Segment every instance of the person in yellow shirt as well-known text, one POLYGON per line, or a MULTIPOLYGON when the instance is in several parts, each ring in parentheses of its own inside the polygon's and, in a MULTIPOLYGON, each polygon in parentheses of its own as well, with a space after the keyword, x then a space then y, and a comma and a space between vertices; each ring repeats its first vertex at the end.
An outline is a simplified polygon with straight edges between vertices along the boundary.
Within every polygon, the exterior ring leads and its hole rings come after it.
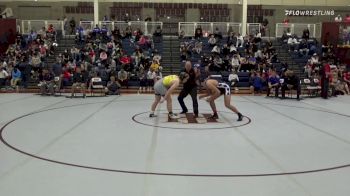
POLYGON ((155 95, 155 99, 151 107, 151 111, 149 117, 157 117, 154 113, 154 112, 156 108, 159 103, 163 103, 165 101, 167 102, 167 106, 168 114, 169 118, 174 119, 180 118, 175 114, 173 113, 172 108, 172 100, 171 96, 172 94, 176 89, 179 85, 181 81, 185 78, 185 74, 181 72, 180 76, 174 75, 170 75, 163 78, 162 78, 155 83, 154 87, 155 95))
POLYGON ((150 65, 151 70, 158 71, 159 70, 159 66, 160 66, 158 62, 156 61, 158 60, 153 60, 151 66, 150 65))

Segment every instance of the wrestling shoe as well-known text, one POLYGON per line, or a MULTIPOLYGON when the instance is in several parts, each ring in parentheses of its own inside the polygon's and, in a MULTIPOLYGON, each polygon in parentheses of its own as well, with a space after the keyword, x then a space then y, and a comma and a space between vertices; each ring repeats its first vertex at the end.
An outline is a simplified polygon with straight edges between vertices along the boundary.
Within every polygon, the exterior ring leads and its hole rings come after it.
POLYGON ((151 118, 157 117, 158 116, 152 113, 148 116, 151 118))
POLYGON ((238 120, 236 121, 242 121, 243 119, 243 115, 240 113, 238 113, 238 120))
POLYGON ((170 119, 179 119, 180 117, 173 113, 169 113, 168 116, 170 119))
POLYGON ((217 114, 214 114, 207 119, 218 119, 219 118, 217 114))

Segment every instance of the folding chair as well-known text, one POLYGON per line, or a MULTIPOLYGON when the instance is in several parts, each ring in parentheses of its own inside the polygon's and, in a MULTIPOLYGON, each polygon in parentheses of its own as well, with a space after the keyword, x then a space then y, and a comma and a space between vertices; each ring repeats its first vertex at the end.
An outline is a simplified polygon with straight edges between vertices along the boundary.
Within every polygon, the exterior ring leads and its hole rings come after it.
POLYGON ((104 93, 105 88, 102 83, 102 79, 98 77, 95 77, 91 79, 91 95, 92 97, 95 89, 98 90, 99 90, 100 94, 100 96, 105 96, 105 91, 104 93))

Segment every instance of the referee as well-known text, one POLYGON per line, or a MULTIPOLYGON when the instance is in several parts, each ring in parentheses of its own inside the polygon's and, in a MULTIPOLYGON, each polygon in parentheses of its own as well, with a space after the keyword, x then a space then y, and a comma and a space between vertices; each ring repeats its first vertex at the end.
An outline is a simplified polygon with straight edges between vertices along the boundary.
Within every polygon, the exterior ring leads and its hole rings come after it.
POLYGON ((198 68, 192 68, 192 65, 190 61, 186 61, 185 65, 185 69, 186 70, 182 71, 186 73, 186 76, 184 80, 183 81, 183 88, 180 93, 178 97, 178 100, 180 105, 182 109, 182 112, 179 114, 184 114, 188 112, 188 110, 184 102, 184 98, 187 97, 188 94, 190 94, 192 99, 193 105, 193 110, 195 117, 198 117, 198 109, 197 90, 197 84, 196 82, 198 75, 196 70, 194 70, 198 68))

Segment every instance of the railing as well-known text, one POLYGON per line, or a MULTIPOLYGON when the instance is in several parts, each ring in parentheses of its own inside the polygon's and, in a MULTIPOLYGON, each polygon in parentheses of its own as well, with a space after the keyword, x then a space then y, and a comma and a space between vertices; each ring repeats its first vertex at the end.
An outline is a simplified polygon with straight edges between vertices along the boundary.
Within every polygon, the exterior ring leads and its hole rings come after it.
POLYGON ((282 37, 283 33, 285 32, 289 32, 298 36, 299 37, 301 37, 303 35, 303 31, 306 29, 308 29, 310 33, 310 37, 315 38, 320 38, 321 36, 321 24, 312 24, 294 23, 277 23, 276 26, 276 37, 282 37))
POLYGON ((207 35, 212 34, 217 28, 220 32, 225 33, 231 32, 241 33, 242 29, 241 23, 235 23, 215 22, 180 22, 178 27, 178 31, 179 35, 181 34, 185 36, 194 36, 195 34, 195 30, 199 27, 201 28, 204 36, 209 36, 207 35))
POLYGON ((259 23, 247 23, 247 35, 254 35, 258 32, 260 32, 261 28, 261 24, 259 23))
POLYGON ((121 29, 119 30, 124 31, 127 27, 131 27, 132 30, 140 29, 145 35, 152 35, 156 29, 158 27, 163 28, 163 23, 161 22, 153 22, 135 21, 126 22, 122 21, 100 21, 99 24, 100 28, 101 27, 104 25, 106 25, 109 30, 112 30, 116 28, 121 29))
POLYGON ((56 31, 61 31, 64 36, 64 26, 63 21, 57 20, 22 20, 21 23, 21 33, 24 34, 30 34, 32 30, 33 31, 38 31, 44 27, 47 29, 50 26, 48 25, 53 25, 56 31))
POLYGON ((94 28, 94 22, 92 21, 80 21, 79 24, 83 29, 84 30, 83 33, 84 35, 88 35, 88 33, 92 31, 94 28))

